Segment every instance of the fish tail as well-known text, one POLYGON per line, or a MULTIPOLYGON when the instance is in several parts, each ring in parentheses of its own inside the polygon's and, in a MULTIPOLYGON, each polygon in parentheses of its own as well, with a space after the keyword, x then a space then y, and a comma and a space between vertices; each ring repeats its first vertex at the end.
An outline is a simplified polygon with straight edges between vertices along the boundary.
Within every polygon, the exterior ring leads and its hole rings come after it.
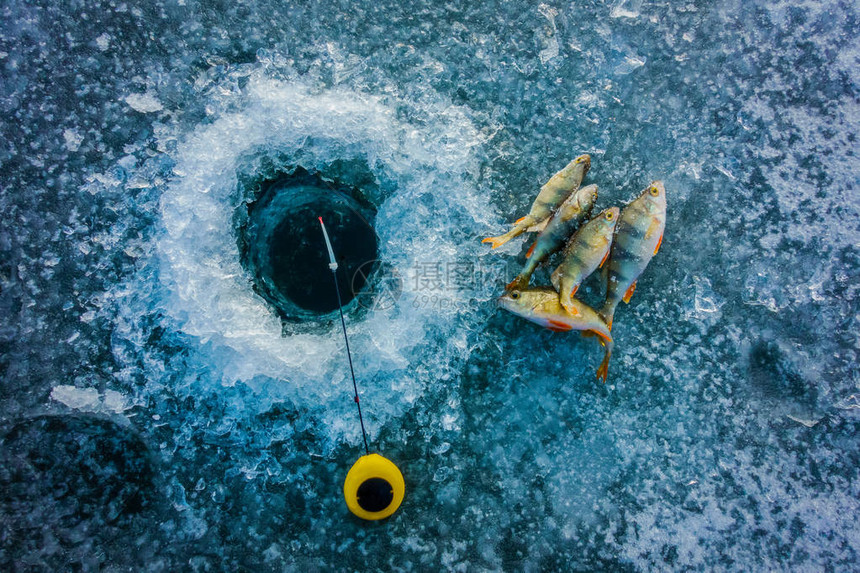
POLYGON ((482 240, 482 243, 490 243, 492 248, 495 249, 503 245, 507 242, 513 238, 509 233, 495 237, 489 237, 482 240))
POLYGON ((611 355, 611 346, 607 344, 605 354, 603 360, 600 365, 597 371, 596 375, 598 379, 602 379, 602 381, 605 385, 608 374, 608 366, 611 355))
POLYGON ((503 245, 509 241, 523 233, 525 229, 530 223, 527 222, 528 217, 517 223, 514 227, 504 234, 494 237, 489 237, 482 240, 482 243, 491 243, 493 250, 503 245))
POLYGON ((614 345, 614 342, 609 332, 604 332, 599 329, 587 331, 598 337, 600 342, 605 348, 604 358, 599 367, 596 374, 598 379, 602 379, 603 383, 605 383, 608 375, 608 366, 614 345))

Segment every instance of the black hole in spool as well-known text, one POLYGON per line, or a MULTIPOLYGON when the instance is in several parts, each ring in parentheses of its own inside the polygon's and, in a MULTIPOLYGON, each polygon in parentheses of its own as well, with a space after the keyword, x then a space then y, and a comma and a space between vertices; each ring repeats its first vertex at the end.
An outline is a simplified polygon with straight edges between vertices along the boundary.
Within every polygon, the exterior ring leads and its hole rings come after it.
POLYGON ((360 507, 366 511, 371 512, 378 512, 383 510, 389 506, 393 500, 394 495, 392 485, 384 479, 380 478, 371 478, 362 482, 357 491, 357 501, 360 507))
POLYGON ((244 234, 245 250, 243 259, 254 279, 256 290, 265 298, 287 319, 304 319, 338 309, 337 299, 327 252, 318 218, 322 217, 325 222, 339 266, 336 274, 343 304, 347 305, 363 288, 377 258, 378 242, 372 223, 376 211, 354 199, 360 194, 350 187, 325 180, 300 168, 293 174, 265 183, 259 198, 249 206, 248 224, 244 234))

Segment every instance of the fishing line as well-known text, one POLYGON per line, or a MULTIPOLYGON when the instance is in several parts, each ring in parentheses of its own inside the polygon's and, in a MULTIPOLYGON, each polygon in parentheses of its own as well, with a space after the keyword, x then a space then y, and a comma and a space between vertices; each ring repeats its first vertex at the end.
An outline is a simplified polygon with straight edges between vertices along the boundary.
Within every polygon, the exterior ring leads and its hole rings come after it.
POLYGON ((401 472, 394 463, 378 454, 370 454, 360 403, 348 339, 337 277, 338 264, 334 255, 332 245, 322 217, 318 217, 324 237, 335 284, 338 306, 354 390, 354 400, 357 405, 366 454, 357 460, 347 474, 343 490, 348 509, 355 515, 366 520, 379 520, 390 516, 398 509, 405 495, 405 483, 401 472))
POLYGON ((337 277, 338 264, 335 258, 330 240, 325 226, 321 216, 318 218, 321 226, 327 249, 330 261, 329 266, 333 274, 338 306, 346 348, 347 355, 354 389, 354 400, 357 406, 362 433, 366 454, 370 454, 368 445, 366 432, 363 419, 357 385, 348 339, 338 282, 337 277))

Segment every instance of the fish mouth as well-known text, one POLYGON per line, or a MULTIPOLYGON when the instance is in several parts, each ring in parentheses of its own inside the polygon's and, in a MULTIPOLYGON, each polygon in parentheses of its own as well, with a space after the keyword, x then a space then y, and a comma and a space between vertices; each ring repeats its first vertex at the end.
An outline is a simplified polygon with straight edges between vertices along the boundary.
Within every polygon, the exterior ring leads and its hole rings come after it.
POLYGON ((585 171, 589 170, 591 165, 591 158, 589 154, 583 154, 577 158, 577 162, 582 166, 585 171))

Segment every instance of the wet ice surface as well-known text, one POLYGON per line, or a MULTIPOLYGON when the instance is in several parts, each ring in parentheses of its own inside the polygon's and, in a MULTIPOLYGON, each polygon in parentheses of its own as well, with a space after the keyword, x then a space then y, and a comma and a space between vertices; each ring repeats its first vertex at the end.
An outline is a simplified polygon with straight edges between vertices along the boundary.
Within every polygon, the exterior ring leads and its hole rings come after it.
MULTIPOLYGON (((219 8, 195 2, 152 4, 5 4, 0 44, 3 119, 0 287, 3 459, 0 468, 1 561, 24 568, 247 569, 335 568, 460 569, 850 569, 858 559, 858 273, 858 12, 843 3, 651 3, 627 0, 600 7, 591 3, 404 7, 379 2, 332 6, 254 2, 219 8), (361 449, 335 317, 299 327, 283 326, 243 275, 236 238, 250 175, 296 164, 369 189, 375 203, 382 256, 403 279, 397 304, 347 310, 371 439, 404 470, 408 494, 400 511, 385 523, 365 525, 350 517, 341 497, 342 478, 361 449), (527 210, 538 186, 572 157, 587 150, 594 158, 588 180, 601 186, 599 208, 629 200, 654 177, 665 180, 670 208, 665 239, 629 305, 618 310, 608 386, 593 381, 601 351, 593 340, 551 333, 495 309, 490 299, 515 273, 522 240, 490 254, 478 242, 527 210)), ((591 303, 598 299, 593 282, 582 290, 591 303)))

